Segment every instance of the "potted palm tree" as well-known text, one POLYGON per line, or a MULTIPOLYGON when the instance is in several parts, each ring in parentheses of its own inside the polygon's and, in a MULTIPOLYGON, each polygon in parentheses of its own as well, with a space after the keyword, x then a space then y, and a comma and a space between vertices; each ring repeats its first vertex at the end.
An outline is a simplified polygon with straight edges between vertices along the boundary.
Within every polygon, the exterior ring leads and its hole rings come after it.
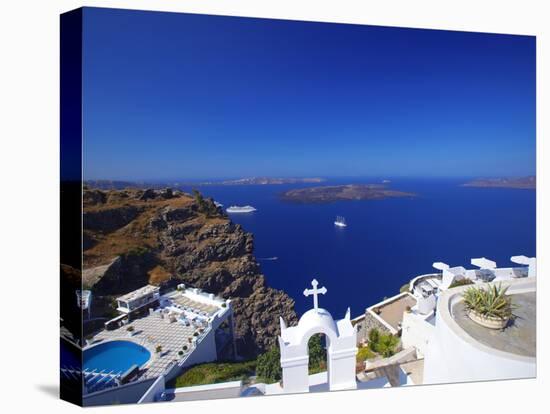
POLYGON ((134 333, 135 329, 133 326, 128 326, 126 330, 127 330, 128 334, 128 336, 132 337, 134 333))
POLYGON ((512 316, 512 311, 515 307, 510 296, 506 294, 508 287, 503 288, 500 284, 489 286, 486 289, 481 287, 469 287, 463 294, 463 298, 469 318, 480 325, 490 329, 504 329, 512 316))

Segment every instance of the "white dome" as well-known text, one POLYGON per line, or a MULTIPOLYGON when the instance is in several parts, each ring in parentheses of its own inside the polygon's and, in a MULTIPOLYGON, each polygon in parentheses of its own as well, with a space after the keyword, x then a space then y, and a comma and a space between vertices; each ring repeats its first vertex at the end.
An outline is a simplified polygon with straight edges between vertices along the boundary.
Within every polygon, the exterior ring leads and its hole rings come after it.
POLYGON ((336 324, 333 319, 331 315, 327 310, 322 308, 316 309, 318 310, 312 309, 306 312, 300 319, 298 325, 299 329, 303 332, 307 332, 311 328, 317 328, 322 327, 337 334, 338 330, 336 324))

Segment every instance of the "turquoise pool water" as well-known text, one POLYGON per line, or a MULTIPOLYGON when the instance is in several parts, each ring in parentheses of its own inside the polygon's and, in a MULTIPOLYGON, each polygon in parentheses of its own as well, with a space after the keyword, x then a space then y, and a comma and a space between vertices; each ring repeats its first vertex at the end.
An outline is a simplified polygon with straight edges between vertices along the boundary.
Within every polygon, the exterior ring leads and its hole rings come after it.
POLYGON ((97 345, 84 351, 83 360, 84 369, 101 371, 104 370, 108 372, 112 371, 117 372, 124 372, 130 368, 134 364, 140 366, 144 364, 150 359, 151 355, 149 351, 144 347, 129 341, 117 340, 119 341, 112 341, 97 345))

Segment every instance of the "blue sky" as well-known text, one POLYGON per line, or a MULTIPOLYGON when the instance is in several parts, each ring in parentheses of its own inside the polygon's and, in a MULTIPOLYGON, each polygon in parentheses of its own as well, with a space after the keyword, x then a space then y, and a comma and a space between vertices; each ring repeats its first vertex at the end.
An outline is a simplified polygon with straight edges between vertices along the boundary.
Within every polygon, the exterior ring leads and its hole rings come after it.
POLYGON ((84 12, 83 87, 84 121, 84 179, 143 180, 224 178, 251 176, 385 176, 392 177, 511 176, 535 174, 535 37, 241 18, 116 10, 91 8, 84 12))

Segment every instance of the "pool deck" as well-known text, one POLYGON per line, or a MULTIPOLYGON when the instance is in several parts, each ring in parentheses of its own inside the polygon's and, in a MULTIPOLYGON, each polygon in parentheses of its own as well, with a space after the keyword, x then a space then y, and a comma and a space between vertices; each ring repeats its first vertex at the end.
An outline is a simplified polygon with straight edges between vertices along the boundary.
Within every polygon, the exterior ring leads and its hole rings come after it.
POLYGON ((111 340, 122 340, 135 342, 147 348, 151 353, 151 359, 144 365, 144 371, 139 378, 149 378, 158 377, 167 369, 169 365, 182 358, 178 353, 184 345, 188 346, 188 352, 192 351, 193 347, 189 341, 193 336, 197 329, 192 326, 188 327, 179 322, 169 322, 169 318, 161 319, 158 314, 149 315, 133 320, 128 324, 113 330, 104 330, 97 334, 93 339, 93 345, 111 340), (130 337, 126 329, 130 326, 134 326, 134 335, 130 337), (162 348, 162 352, 157 353, 156 348, 159 344, 162 348))

